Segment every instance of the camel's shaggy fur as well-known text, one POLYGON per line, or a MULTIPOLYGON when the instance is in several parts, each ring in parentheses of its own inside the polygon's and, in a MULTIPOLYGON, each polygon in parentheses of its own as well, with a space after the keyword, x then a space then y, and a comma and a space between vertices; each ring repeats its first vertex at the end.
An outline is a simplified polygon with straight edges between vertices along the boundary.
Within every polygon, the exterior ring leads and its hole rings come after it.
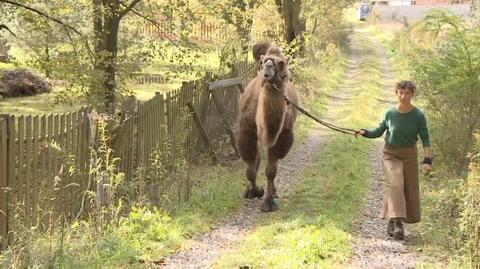
POLYGON ((289 80, 288 61, 283 55, 280 48, 270 46, 266 43, 260 43, 253 47, 254 58, 262 65, 262 69, 258 74, 247 86, 240 99, 240 113, 239 131, 237 144, 242 158, 247 163, 246 176, 252 185, 247 187, 245 198, 263 197, 264 190, 256 185, 256 176, 260 161, 259 150, 259 145, 266 147, 268 154, 268 162, 265 173, 268 180, 266 197, 262 206, 262 211, 274 211, 277 207, 274 198, 276 192, 274 184, 277 168, 277 161, 285 157, 293 144, 294 137, 293 128, 297 113, 296 109, 284 101, 284 94, 294 103, 298 103, 298 92, 289 80))

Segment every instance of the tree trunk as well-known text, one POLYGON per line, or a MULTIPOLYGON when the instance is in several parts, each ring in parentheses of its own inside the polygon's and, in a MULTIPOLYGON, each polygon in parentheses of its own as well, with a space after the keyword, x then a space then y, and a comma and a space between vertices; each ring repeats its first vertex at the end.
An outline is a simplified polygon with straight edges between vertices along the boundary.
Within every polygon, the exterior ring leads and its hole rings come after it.
POLYGON ((304 45, 304 38, 303 33, 306 29, 306 24, 305 20, 300 18, 302 0, 275 0, 278 10, 282 16, 284 21, 284 40, 289 44, 296 40, 299 42, 299 51, 302 52, 304 45))
MULTIPOLYGON (((45 56, 44 69, 46 78, 51 78, 50 67, 50 53, 48 40, 47 40, 45 46, 45 56)), ((48 39, 48 37, 46 38, 48 39)))
MULTIPOLYGON (((93 21, 95 44, 95 52, 97 55, 102 51, 104 50, 104 44, 103 35, 102 35, 104 28, 103 30, 102 9, 102 1, 100 0, 93 0, 93 21)), ((98 65, 98 61, 97 61, 95 69, 99 70, 98 65)))
MULTIPOLYGON (((102 65, 104 69, 105 75, 103 83, 103 86, 105 90, 106 105, 106 109, 110 110, 111 106, 115 103, 116 81, 116 68, 117 62, 116 62, 118 47, 118 35, 119 25, 120 19, 116 16, 106 19, 105 24, 105 29, 107 29, 105 36, 105 47, 106 55, 102 65)), ((109 115, 112 111, 109 111, 109 115)))
POLYGON ((242 53, 248 53, 248 44, 250 40, 250 35, 253 22, 252 14, 250 13, 258 4, 258 0, 251 0, 248 4, 241 0, 235 0, 234 5, 242 11, 235 15, 235 24, 238 36, 242 39, 242 53))
POLYGON ((93 8, 93 23, 95 39, 95 52, 96 56, 94 69, 100 72, 103 72, 102 90, 106 112, 110 114, 114 112, 110 110, 115 105, 116 80, 117 56, 118 48, 118 34, 121 17, 119 13, 120 1, 112 1, 92 0, 93 8))

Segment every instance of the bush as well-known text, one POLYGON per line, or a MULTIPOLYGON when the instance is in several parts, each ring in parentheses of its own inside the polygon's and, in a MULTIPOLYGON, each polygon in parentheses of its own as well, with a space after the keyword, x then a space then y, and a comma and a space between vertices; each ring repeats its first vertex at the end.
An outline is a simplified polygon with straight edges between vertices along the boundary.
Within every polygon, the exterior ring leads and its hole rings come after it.
POLYGON ((430 119, 433 141, 436 152, 438 163, 447 165, 454 176, 466 176, 468 163, 467 153, 472 151, 474 139, 473 134, 480 125, 480 87, 480 32, 477 26, 471 26, 456 16, 442 11, 435 11, 427 15, 421 26, 423 30, 423 41, 419 44, 411 44, 416 48, 410 64, 413 68, 412 74, 418 84, 423 101, 425 101, 428 115, 430 119))
POLYGON ((47 81, 35 75, 29 71, 21 69, 10 71, 5 71, 2 76, 0 82, 0 95, 3 97, 12 97, 27 96, 36 95, 42 93, 49 93, 52 89, 52 85, 47 81))
POLYGON ((460 221, 460 228, 462 235, 462 239, 465 240, 463 249, 466 255, 467 260, 470 264, 470 268, 480 268, 480 135, 477 135, 477 145, 472 158, 469 169, 470 171, 465 192, 465 197, 462 205, 462 209, 460 221))

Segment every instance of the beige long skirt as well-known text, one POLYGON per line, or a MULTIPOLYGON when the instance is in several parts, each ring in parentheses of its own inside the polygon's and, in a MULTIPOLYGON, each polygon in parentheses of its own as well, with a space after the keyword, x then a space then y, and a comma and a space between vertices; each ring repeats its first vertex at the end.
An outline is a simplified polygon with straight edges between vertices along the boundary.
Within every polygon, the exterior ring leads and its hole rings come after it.
POLYGON ((408 147, 396 147, 389 145, 385 145, 383 152, 383 166, 384 174, 388 182, 388 186, 384 201, 381 217, 386 219, 395 218, 403 218, 406 223, 415 223, 421 220, 420 202, 419 177, 419 170, 417 158, 418 152, 416 145, 408 147))

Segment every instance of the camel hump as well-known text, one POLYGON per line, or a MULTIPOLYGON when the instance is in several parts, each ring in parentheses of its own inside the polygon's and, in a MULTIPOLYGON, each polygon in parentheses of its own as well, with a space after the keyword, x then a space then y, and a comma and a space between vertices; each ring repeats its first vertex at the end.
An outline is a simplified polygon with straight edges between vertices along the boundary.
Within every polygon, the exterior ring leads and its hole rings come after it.
POLYGON ((274 55, 280 57, 284 57, 282 53, 282 49, 279 47, 270 47, 267 52, 267 55, 274 55))
POLYGON ((268 42, 261 42, 256 44, 255 44, 252 49, 252 53, 254 58, 256 62, 259 62, 260 60, 260 56, 262 55, 266 55, 268 50, 270 47, 270 43, 268 42))

